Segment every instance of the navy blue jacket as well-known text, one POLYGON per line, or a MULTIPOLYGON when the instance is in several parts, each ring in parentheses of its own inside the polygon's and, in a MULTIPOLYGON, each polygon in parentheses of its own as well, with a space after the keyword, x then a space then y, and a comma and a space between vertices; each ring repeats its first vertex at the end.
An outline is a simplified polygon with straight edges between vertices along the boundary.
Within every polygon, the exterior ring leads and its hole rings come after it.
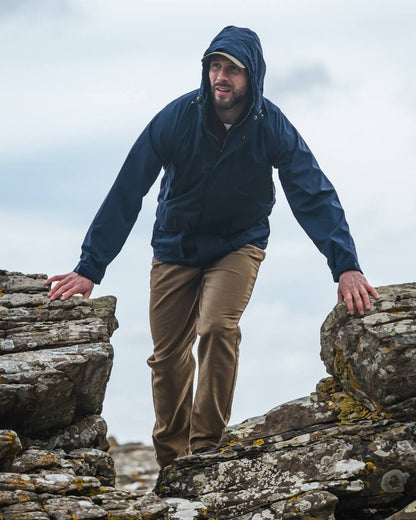
POLYGON ((263 97, 263 82, 266 68, 259 39, 251 30, 229 26, 222 30, 204 54, 220 51, 226 52, 238 58, 248 69, 251 92, 251 105, 243 121, 229 130, 224 145, 220 147, 208 124, 210 107, 209 59, 203 61, 201 89, 189 93, 170 103, 150 122, 133 146, 115 182, 92 223, 82 246, 81 259, 75 271, 97 283, 101 281, 107 266, 120 251, 138 216, 143 198, 154 183, 163 166, 164 171, 158 201, 152 241, 155 257, 164 262, 193 266, 205 266, 247 243, 265 249, 269 234, 269 216, 275 201, 275 193, 272 175, 273 167, 278 169, 280 181, 295 217, 318 248, 326 257, 335 281, 344 270, 360 270, 354 245, 340 202, 332 185, 323 173, 303 139, 277 106, 263 97))

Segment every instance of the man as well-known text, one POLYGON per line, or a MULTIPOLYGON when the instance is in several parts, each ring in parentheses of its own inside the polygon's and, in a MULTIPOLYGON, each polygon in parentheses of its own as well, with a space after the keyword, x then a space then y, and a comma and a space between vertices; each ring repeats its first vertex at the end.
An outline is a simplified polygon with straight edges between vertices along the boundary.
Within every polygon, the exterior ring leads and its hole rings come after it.
POLYGON ((238 351, 240 340, 239 320, 249 300, 269 236, 269 216, 275 201, 272 168, 278 168, 281 183, 296 218, 326 258, 335 281, 339 281, 338 301, 344 300, 351 314, 370 308, 369 294, 379 297, 361 273, 353 241, 335 190, 321 170, 309 149, 296 130, 276 106, 262 96, 265 68, 260 41, 252 30, 229 26, 221 31, 204 54, 201 88, 172 102, 153 119, 133 146, 113 186, 91 225, 83 244, 81 259, 74 272, 50 278, 46 283, 58 282, 49 293, 51 299, 66 299, 77 292, 89 298, 95 282, 100 283, 107 266, 121 249, 138 215, 143 197, 151 187, 163 166, 165 170, 161 185, 152 241, 154 252, 151 275, 150 319, 155 351, 148 361, 152 371, 152 383, 156 420, 153 437, 158 463, 163 467, 179 456, 216 446, 229 419, 237 370, 238 351), (195 366, 191 350, 198 334, 200 338, 198 348, 199 375, 195 399, 192 390, 195 366))

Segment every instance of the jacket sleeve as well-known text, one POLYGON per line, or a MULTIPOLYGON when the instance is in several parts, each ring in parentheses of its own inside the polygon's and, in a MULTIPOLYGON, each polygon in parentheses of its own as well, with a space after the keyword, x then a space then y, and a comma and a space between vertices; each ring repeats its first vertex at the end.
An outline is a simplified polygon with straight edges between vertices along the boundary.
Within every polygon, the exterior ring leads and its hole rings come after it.
POLYGON ((333 186, 323 173, 312 153, 298 132, 283 114, 279 110, 276 125, 278 148, 278 152, 275 162, 279 172, 279 177, 284 191, 294 216, 305 231, 315 244, 321 253, 325 255, 335 282, 339 280, 339 275, 348 270, 355 270, 362 271, 359 265, 355 246, 339 198, 333 186))
POLYGON ((165 156, 168 152, 168 146, 162 139, 163 125, 159 113, 146 128, 134 144, 127 157, 113 185, 96 215, 84 239, 80 261, 74 271, 96 283, 100 283, 104 275, 107 266, 121 250, 136 220, 142 205, 142 200, 155 181, 165 161, 165 156))

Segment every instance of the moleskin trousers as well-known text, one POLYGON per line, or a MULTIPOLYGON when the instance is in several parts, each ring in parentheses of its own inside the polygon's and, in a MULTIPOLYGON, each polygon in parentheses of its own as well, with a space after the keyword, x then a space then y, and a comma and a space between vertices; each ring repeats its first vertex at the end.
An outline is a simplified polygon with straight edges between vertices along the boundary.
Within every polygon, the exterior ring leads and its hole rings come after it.
POLYGON ((254 246, 246 245, 204 268, 168 264, 153 259, 151 275, 150 320, 154 349, 153 355, 147 361, 152 370, 152 387, 156 421, 153 432, 153 440, 158 464, 163 467, 169 464, 177 457, 186 455, 199 448, 216 446, 230 417, 232 401, 237 372, 239 346, 241 335, 238 323, 249 301, 261 262, 266 252, 254 246), (193 384, 196 363, 191 350, 198 334, 200 338, 198 348, 198 379, 196 391, 193 398, 193 384))

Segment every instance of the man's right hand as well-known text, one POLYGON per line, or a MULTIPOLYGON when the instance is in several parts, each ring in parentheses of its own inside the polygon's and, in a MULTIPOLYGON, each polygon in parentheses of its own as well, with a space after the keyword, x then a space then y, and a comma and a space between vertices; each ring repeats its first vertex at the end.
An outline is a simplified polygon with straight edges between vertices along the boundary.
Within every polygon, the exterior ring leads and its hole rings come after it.
POLYGON ((57 275, 50 278, 45 282, 45 285, 50 285, 54 282, 59 282, 49 291, 48 296, 52 301, 58 298, 65 300, 75 294, 80 294, 87 299, 91 294, 94 287, 94 282, 74 272, 63 275, 57 275))

